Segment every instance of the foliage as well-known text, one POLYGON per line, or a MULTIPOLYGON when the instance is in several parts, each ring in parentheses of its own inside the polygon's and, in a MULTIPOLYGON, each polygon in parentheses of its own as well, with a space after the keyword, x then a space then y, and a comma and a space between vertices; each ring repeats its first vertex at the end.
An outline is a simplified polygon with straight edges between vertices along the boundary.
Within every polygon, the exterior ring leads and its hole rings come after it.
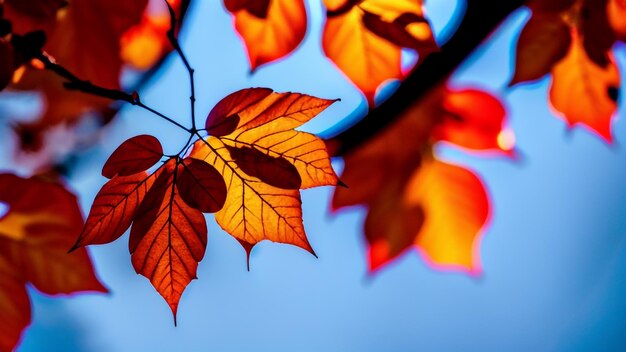
MULTIPOLYGON (((481 272, 479 241, 491 214, 489 196, 479 176, 467 168, 439 160, 433 151, 438 142, 487 155, 515 157, 514 136, 507 126, 505 105, 492 94, 471 88, 450 88, 446 81, 451 73, 505 16, 522 5, 522 1, 468 1, 468 10, 457 35, 438 49, 421 0, 324 0, 327 17, 322 38, 323 52, 363 94, 371 110, 360 124, 326 141, 297 129, 338 101, 264 88, 247 88, 226 96, 211 110, 202 129, 196 126, 194 71, 176 37, 189 1, 55 0, 0 0, 0 89, 40 93, 46 105, 34 122, 14 124, 23 150, 35 152, 57 147, 46 141, 46 134, 60 126, 71 126, 76 134, 85 119, 97 117, 97 133, 114 118, 122 102, 134 105, 186 132, 189 138, 176 154, 166 155, 157 137, 138 135, 121 144, 105 163, 101 174, 108 179, 95 198, 84 222, 75 198, 65 186, 61 171, 69 155, 84 147, 78 143, 56 152, 29 170, 29 179, 6 173, 0 175, 0 199, 9 209, 0 220, 0 326, 0 351, 12 350, 30 321, 30 306, 25 287, 28 283, 46 294, 66 294, 84 291, 106 291, 94 275, 85 246, 110 243, 130 229, 129 248, 134 270, 148 279, 170 307, 175 317, 182 293, 195 276, 207 246, 206 213, 214 213, 218 225, 242 244, 248 256, 256 244, 265 240, 298 246, 315 255, 303 227, 300 189, 336 185, 332 208, 362 205, 368 209, 363 231, 368 244, 369 270, 377 270, 413 248, 435 265, 475 273, 481 272), (169 52, 176 52, 189 74, 191 127, 144 103, 136 89, 156 71, 169 52), (375 98, 382 85, 392 79, 405 80, 392 98, 377 107, 375 98), (119 83, 121 74, 130 67, 140 74, 139 85, 130 88, 119 83), (346 165, 340 181, 331 165, 330 156, 343 156, 346 165), (410 69, 401 64, 408 51, 417 60, 410 69)), ((611 53, 614 42, 626 40, 626 3, 622 0, 533 0, 528 3, 533 15, 520 33, 512 87, 551 75, 550 103, 569 125, 580 124, 612 142, 611 125, 618 104, 620 76, 611 53)), ((307 35, 307 11, 303 0, 223 0, 246 47, 251 71, 292 54, 307 35)))

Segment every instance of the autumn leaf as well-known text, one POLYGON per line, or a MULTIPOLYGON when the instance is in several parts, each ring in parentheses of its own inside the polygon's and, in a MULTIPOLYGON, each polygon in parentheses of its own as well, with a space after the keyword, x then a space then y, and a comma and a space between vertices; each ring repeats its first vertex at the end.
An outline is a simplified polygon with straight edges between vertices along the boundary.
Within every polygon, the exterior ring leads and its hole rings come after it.
POLYGON ((224 4, 227 10, 233 14, 235 28, 242 38, 247 49, 251 70, 255 71, 261 65, 283 58, 295 50, 304 38, 307 26, 307 15, 303 0, 224 0, 224 4))
POLYGON ((470 89, 463 90, 447 90, 441 102, 442 109, 440 113, 443 117, 433 132, 435 140, 445 141, 466 149, 483 152, 488 151, 513 157, 515 140, 510 129, 505 125, 506 109, 497 97, 480 90, 470 89))
POLYGON ((242 243, 248 251, 257 243, 264 240, 295 245, 314 253, 304 232, 299 189, 328 185, 337 185, 338 180, 331 166, 329 156, 322 140, 312 134, 294 130, 330 106, 334 101, 321 99, 295 93, 273 93, 270 89, 254 88, 233 93, 217 104, 208 116, 206 130, 219 132, 197 143, 189 156, 205 161, 214 166, 223 176, 228 187, 228 193, 224 207, 216 215, 216 220, 223 229, 242 243))
POLYGON ((364 225, 364 234, 368 244, 368 262, 370 271, 375 271, 385 266, 409 250, 416 248, 432 266, 460 270, 475 273, 480 269, 479 240, 488 218, 489 204, 484 186, 477 176, 462 167, 445 163, 436 159, 432 152, 435 142, 444 141, 471 150, 483 152, 488 151, 511 155, 512 143, 504 144, 502 134, 507 134, 505 126, 505 109, 497 99, 487 93, 472 89, 454 90, 444 87, 437 87, 421 100, 413 104, 399 120, 363 146, 345 156, 345 167, 341 178, 350 188, 337 188, 333 198, 333 210, 356 205, 366 205, 367 213, 364 225))
POLYGON ((23 179, 11 174, 1 174, 0 179, 0 201, 8 206, 8 212, 0 220, 0 273, 3 278, 0 282, 0 309, 3 313, 0 318, 3 327, 0 331, 0 351, 10 351, 19 340, 20 334, 30 321, 30 306, 25 289, 25 284, 30 284, 43 293, 53 295, 89 291, 107 292, 95 275, 86 249, 75 250, 72 254, 66 254, 83 226, 83 219, 75 197, 60 184, 37 177, 23 179))
MULTIPOLYGON (((161 6, 149 6, 142 16, 141 22, 128 29, 122 36, 120 40, 121 49, 120 56, 125 63, 139 70, 146 70, 152 67, 171 50, 173 49, 167 35, 171 25, 171 18, 167 6, 160 0, 161 6)), ((166 0, 179 17, 181 10, 181 0, 166 0)))
POLYGON ((611 121, 617 107, 617 100, 620 84, 620 76, 616 65, 611 57, 607 66, 603 68, 595 64, 587 55, 578 38, 574 38, 574 42, 566 58, 557 64, 553 70, 553 80, 550 92, 550 101, 556 110, 564 115, 569 125, 582 124, 596 132, 608 142, 612 142, 611 121))
POLYGON ((522 31, 517 45, 515 74, 510 83, 511 86, 521 82, 527 82, 539 79, 550 73, 554 65, 565 57, 570 47, 572 41, 569 27, 559 14, 551 13, 541 13, 533 15, 522 31))
POLYGON ((535 80, 551 72, 552 82, 550 93, 550 104, 563 116, 569 127, 579 123, 595 132, 609 142, 612 142, 611 123, 616 110, 620 83, 619 72, 610 51, 620 33, 622 4, 612 0, 536 0, 531 3, 532 17, 523 29, 518 45, 515 76, 510 84, 522 83, 535 80))
POLYGON ((148 169, 157 163, 163 156, 163 150, 159 141, 156 137, 148 135, 141 135, 129 139, 120 145, 109 158, 104 165, 102 172, 103 176, 108 178, 112 178, 117 175, 122 176, 127 176, 135 174, 148 169))
POLYGON ((0 277, 3 277, 0 281, 0 312, 0 325, 4 328, 0 332, 0 351, 12 351, 19 341, 21 335, 24 330, 31 322, 31 309, 29 300, 26 289, 26 283, 12 263, 9 263, 7 258, 0 254, 0 277))
POLYGON ((77 243, 75 244, 75 248, 87 245, 110 243, 123 235, 126 230, 130 227, 132 220, 139 206, 156 179, 157 173, 150 176, 145 172, 141 172, 134 175, 126 176, 115 176, 110 181, 105 184, 95 198, 85 225, 77 243))
POLYGON ((437 48, 429 24, 425 18, 422 7, 422 1, 404 0, 369 0, 359 1, 337 0, 324 0, 327 10, 327 19, 323 36, 323 47, 326 55, 365 95, 371 106, 378 87, 387 80, 403 78, 405 74, 401 68, 402 48, 414 49, 419 53, 421 59, 437 48))
POLYGON ((11 20, 13 32, 19 34, 24 34, 38 30, 50 31, 56 23, 58 12, 68 5, 68 0, 4 0, 4 17, 11 20))
POLYGON ((299 189, 338 184, 338 179, 331 166, 324 142, 312 134, 295 130, 335 102, 295 93, 277 93, 265 88, 252 88, 233 93, 218 103, 207 117, 206 128, 210 137, 197 141, 188 157, 170 157, 151 174, 146 172, 164 157, 160 141, 149 135, 136 136, 121 144, 103 166, 103 175, 110 178, 95 198, 84 228, 73 249, 89 245, 109 243, 117 239, 130 227, 129 249, 135 271, 148 278, 170 307, 176 320, 177 308, 184 290, 196 276, 197 268, 205 253, 207 242, 207 228, 203 213, 215 212, 218 224, 241 243, 248 253, 256 243, 266 240, 297 245, 313 253, 304 231, 299 189))
POLYGON ((156 289, 168 303, 176 319, 177 307, 183 292, 189 283, 196 278, 197 267, 204 255, 207 242, 207 231, 205 219, 201 211, 191 207, 181 198, 176 182, 178 162, 171 158, 146 196, 135 216, 129 242, 129 249, 132 256, 132 262, 136 272, 148 278, 156 289))
POLYGON ((609 0, 607 12, 608 20, 609 24, 619 40, 626 42, 626 2, 623 0, 609 0))
POLYGON ((227 192, 226 185, 220 173, 213 167, 205 162, 195 159, 189 158, 182 161, 179 165, 179 174, 176 183, 181 198, 192 207, 206 213, 213 213, 219 211, 223 206, 225 202, 227 192))
POLYGON ((148 278, 169 305, 176 319, 177 307, 183 291, 195 276, 198 263, 204 255, 207 241, 207 230, 203 213, 216 212, 222 208, 226 199, 226 185, 220 173, 212 166, 203 161, 192 159, 171 158, 149 175, 146 171, 164 157, 160 142, 154 136, 142 135, 127 140, 116 149, 103 167, 103 175, 111 178, 97 194, 82 232, 72 250, 89 245, 104 244, 117 240, 132 225, 129 246, 135 271, 148 278))
MULTIPOLYGON (((52 16, 54 23, 44 28, 47 40, 44 50, 57 62, 77 76, 87 80, 97 85, 112 89, 120 89, 120 77, 124 63, 121 57, 121 37, 132 27, 140 22, 149 0, 130 1, 74 0, 58 10, 59 15, 52 16)), ((64 80, 52 72, 29 67, 17 77, 13 87, 22 90, 38 90, 44 101, 44 108, 40 115, 31 122, 18 124, 16 129, 22 141, 24 149, 37 151, 43 146, 42 137, 47 130, 62 123, 73 124, 89 112, 106 120, 111 112, 109 108, 110 100, 76 91, 69 91, 63 86, 64 80)), ((14 0, 15 10, 7 12, 7 19, 13 22, 23 23, 22 16, 27 15, 33 21, 37 20, 38 13, 50 13, 52 4, 65 4, 65 1, 55 0, 48 1, 38 0, 28 0, 22 5, 22 0, 14 0), (39 7, 27 6, 26 3, 46 4, 45 8, 35 11, 39 7)))
POLYGON ((474 173, 464 168, 435 160, 428 160, 407 184, 405 191, 405 203, 410 204, 419 204, 427 215, 415 243, 419 251, 434 265, 465 270, 471 273, 477 273, 481 270, 480 266, 479 245, 480 235, 487 222, 490 210, 489 201, 482 182, 474 173))

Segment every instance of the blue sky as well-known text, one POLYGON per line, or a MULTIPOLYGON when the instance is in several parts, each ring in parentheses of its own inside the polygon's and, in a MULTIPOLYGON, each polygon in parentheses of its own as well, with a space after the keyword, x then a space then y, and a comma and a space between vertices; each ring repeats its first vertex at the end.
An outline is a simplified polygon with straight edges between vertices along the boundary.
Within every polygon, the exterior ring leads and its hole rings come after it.
MULTIPOLYGON (((82 295, 70 298, 50 298, 33 293, 35 322, 27 332, 20 351, 64 350, 69 351, 204 351, 208 350, 229 351, 451 351, 472 350, 491 351, 626 350, 626 216, 626 152, 621 144, 626 140, 623 107, 614 124, 615 146, 580 128, 568 132, 564 123, 552 115, 547 104, 548 80, 513 89, 505 88, 511 73, 513 42, 529 13, 522 11, 513 15, 485 47, 463 66, 453 79, 455 86, 478 86, 501 96, 510 111, 510 121, 523 157, 521 161, 476 156, 445 146, 437 149, 441 158, 473 168, 487 184, 494 205, 492 223, 484 238, 481 250, 484 273, 480 278, 433 271, 415 254, 407 255, 372 279, 367 278, 361 225, 365 213, 358 209, 333 216, 327 211, 332 188, 303 191, 305 227, 319 260, 299 248, 264 242, 253 251, 251 272, 246 271, 244 251, 209 218, 209 243, 197 277, 183 296, 175 329, 169 308, 146 279, 133 273, 125 237, 110 245, 91 248, 98 274, 113 293, 109 295, 82 295)), ((292 57, 261 69, 249 77, 245 53, 219 1, 196 2, 183 35, 183 44, 196 71, 199 116, 204 117, 218 100, 236 90, 252 86, 266 86, 279 91, 297 91, 322 97, 343 99, 307 126, 310 131, 321 132, 337 124, 364 104, 360 95, 322 55, 320 47, 321 9, 315 0, 308 4, 314 17, 307 40, 292 57)), ((148 132, 161 138, 166 150, 177 151, 185 136, 177 130, 137 109, 128 107, 107 133, 104 147, 93 159, 81 164, 71 181, 86 211, 104 179, 95 172, 113 149, 126 138, 148 132)), ((184 123, 188 118, 186 73, 178 60, 173 59, 161 77, 142 92, 142 100, 184 123)), ((429 9, 439 34, 452 14, 455 0, 429 1, 429 9)), ((621 68, 626 66, 626 47, 616 51, 621 68)))

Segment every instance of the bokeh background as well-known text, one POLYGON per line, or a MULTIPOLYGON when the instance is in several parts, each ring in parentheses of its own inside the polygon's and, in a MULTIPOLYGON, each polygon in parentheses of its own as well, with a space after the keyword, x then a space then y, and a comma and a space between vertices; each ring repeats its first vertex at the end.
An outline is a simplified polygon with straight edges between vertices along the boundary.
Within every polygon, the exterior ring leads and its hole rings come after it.
MULTIPOLYGON (((81 295, 65 298, 50 298, 30 290, 34 306, 34 323, 26 332, 19 351, 407 351, 591 351, 626 351, 626 132, 624 103, 613 126, 616 143, 610 146, 582 127, 569 131, 563 121, 553 115, 547 102, 548 80, 512 89, 505 87, 511 74, 516 37, 530 13, 524 9, 511 16, 481 49, 466 62, 452 80, 457 87, 480 87, 501 97, 509 109, 509 123, 516 133, 519 160, 471 155, 443 144, 437 151, 442 158, 474 169, 486 182, 494 209, 480 248, 483 270, 479 276, 433 270, 416 252, 407 254, 374 277, 367 277, 361 225, 364 217, 362 208, 331 214, 328 206, 333 188, 303 191, 305 228, 319 259, 295 247, 264 242, 252 251, 252 270, 247 272, 244 250, 209 218, 209 244, 197 277, 182 297, 176 329, 169 308, 146 279, 134 273, 128 252, 127 235, 111 245, 90 248, 98 274, 112 292, 108 295, 81 295)), ((306 126, 307 130, 324 134, 348 124, 364 112, 365 104, 360 94, 323 55, 321 49, 322 9, 318 0, 307 2, 311 19, 308 37, 293 56, 249 74, 245 52, 220 1, 194 1, 181 40, 196 73, 199 116, 204 117, 219 99, 243 87, 264 86, 280 91, 297 91, 327 98, 343 99, 306 126)), ((78 194, 86 213, 104 179, 96 172, 113 149, 128 137, 145 133, 157 135, 167 150, 176 152, 187 136, 137 108, 127 107, 106 133, 103 146, 76 166, 69 184, 78 194)), ((188 118, 188 85, 186 73, 178 58, 172 56, 157 79, 142 91, 142 100, 185 123, 188 118)), ((453 32, 464 7, 454 0, 429 1, 426 6, 440 42, 453 32)), ((615 49, 622 72, 626 64, 626 46, 615 49)), ((20 108, 31 109, 28 98, 20 108)), ((340 159, 334 165, 341 170, 340 159)))

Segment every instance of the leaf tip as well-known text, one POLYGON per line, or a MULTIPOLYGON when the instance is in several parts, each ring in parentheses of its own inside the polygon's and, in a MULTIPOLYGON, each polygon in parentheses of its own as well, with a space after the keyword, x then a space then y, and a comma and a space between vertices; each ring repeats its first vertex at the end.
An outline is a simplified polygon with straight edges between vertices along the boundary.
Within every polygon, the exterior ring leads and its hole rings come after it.
POLYGON ((70 254, 80 248, 82 246, 78 243, 80 243, 80 240, 76 242, 77 243, 73 245, 67 252, 67 254, 70 254))
POLYGON ((349 189, 349 186, 342 181, 341 179, 337 179, 337 183, 336 185, 337 187, 341 187, 347 189, 349 189))

